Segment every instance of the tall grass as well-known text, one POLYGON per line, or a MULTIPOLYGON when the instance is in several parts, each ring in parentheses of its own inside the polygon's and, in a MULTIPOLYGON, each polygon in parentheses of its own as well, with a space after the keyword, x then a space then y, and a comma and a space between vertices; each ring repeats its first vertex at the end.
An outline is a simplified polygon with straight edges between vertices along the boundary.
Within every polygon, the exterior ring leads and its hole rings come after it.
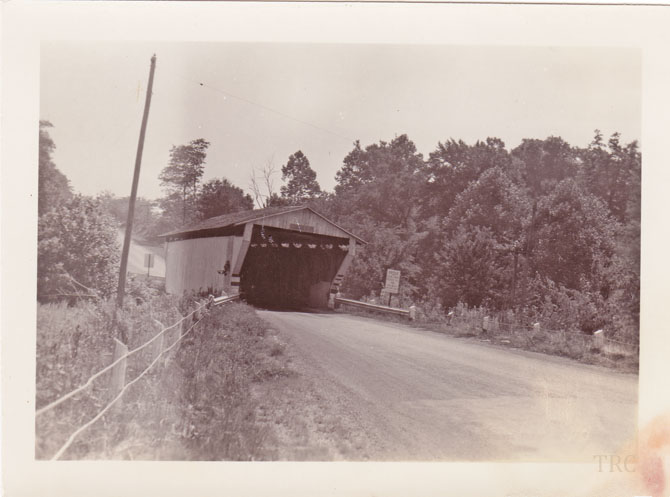
MULTIPOLYGON (((277 341, 266 336, 265 324, 244 304, 229 304, 212 310, 177 347, 163 356, 149 372, 126 391, 120 402, 82 433, 63 455, 63 459, 213 459, 247 460, 262 457, 262 442, 273 434, 259 429, 254 415, 255 405, 249 392, 253 383, 288 373, 285 356, 277 351, 277 341)), ((130 302, 114 318, 113 303, 81 302, 74 306, 59 304, 37 305, 37 383, 36 404, 38 409, 84 383, 88 377, 111 363, 115 336, 123 328, 131 350, 153 337, 161 328, 177 321, 194 306, 193 300, 162 296, 140 304, 130 302)), ((111 400, 109 372, 95 381, 87 390, 39 416, 36 420, 36 455, 38 459, 50 458, 75 430, 92 418, 111 400)), ((159 340, 128 359, 126 382, 131 381, 155 359, 160 351, 159 340)), ((181 330, 177 327, 164 335, 163 348, 177 339, 181 330)))
POLYGON ((182 415, 186 428, 183 439, 186 447, 186 458, 202 460, 249 460, 262 458, 265 445, 269 444, 273 434, 265 425, 261 426, 256 417, 258 405, 252 398, 251 389, 253 384, 289 374, 283 350, 274 337, 268 334, 266 324, 245 304, 232 304, 221 312, 214 312, 203 324, 197 333, 188 338, 177 354, 176 361, 183 377, 181 397, 183 406, 182 415))

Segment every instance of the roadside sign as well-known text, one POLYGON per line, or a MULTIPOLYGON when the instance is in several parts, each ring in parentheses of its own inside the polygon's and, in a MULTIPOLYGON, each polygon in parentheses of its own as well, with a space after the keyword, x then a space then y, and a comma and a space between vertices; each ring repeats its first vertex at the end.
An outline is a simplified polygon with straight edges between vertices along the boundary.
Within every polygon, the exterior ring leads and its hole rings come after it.
POLYGON ((144 257, 144 266, 147 267, 147 277, 150 276, 150 269, 155 266, 154 265, 154 254, 150 253, 146 253, 144 257))
POLYGON ((148 268, 150 268, 154 267, 154 254, 148 253, 144 255, 144 266, 148 268))
POLYGON ((399 270, 388 269, 386 275, 386 281, 384 287, 387 293, 398 293, 399 289, 400 278, 400 274, 401 274, 399 270))

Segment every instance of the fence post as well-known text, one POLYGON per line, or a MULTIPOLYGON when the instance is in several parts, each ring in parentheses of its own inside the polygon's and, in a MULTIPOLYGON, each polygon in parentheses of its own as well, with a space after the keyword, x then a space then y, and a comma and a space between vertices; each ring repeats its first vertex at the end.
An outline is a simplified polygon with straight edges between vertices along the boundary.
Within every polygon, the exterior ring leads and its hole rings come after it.
MULTIPOLYGON (((127 363, 127 359, 126 357, 112 368, 111 387, 111 398, 115 398, 118 395, 125 385, 127 363)), ((115 348, 112 362, 116 362, 120 358, 124 356, 128 353, 128 346, 115 338, 115 348)), ((122 400, 120 398, 117 404, 119 404, 122 400)))
POLYGON ((409 307, 409 318, 412 322, 413 321, 416 319, 416 306, 413 305, 409 307))
POLYGON ((485 316, 483 319, 482 328, 482 333, 485 334, 489 331, 489 316, 485 316))
POLYGON ((181 330, 180 335, 184 335, 190 327, 192 322, 193 316, 193 314, 189 313, 184 321, 183 321, 181 330))
POLYGON ((160 337, 156 341, 154 347, 153 360, 159 357, 163 351, 165 334, 162 330, 163 330, 164 326, 162 323, 155 319, 154 320, 157 325, 158 325, 159 329, 160 337))
POLYGON ((604 330, 600 329, 593 333, 594 341, 594 346, 599 349, 598 350, 602 351, 605 343, 604 340, 604 330))

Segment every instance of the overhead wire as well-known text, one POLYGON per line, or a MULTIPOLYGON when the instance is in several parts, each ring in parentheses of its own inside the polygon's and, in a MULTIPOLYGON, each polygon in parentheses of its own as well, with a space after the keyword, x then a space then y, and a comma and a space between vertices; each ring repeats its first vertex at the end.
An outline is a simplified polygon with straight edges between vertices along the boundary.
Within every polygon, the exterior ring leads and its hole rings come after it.
POLYGON ((202 81, 197 81, 192 79, 181 77, 184 80, 214 92, 220 93, 224 95, 263 109, 285 118, 291 120, 337 137, 350 142, 355 142, 356 140, 352 138, 315 124, 291 115, 279 110, 255 101, 232 93, 227 90, 213 86, 202 81))

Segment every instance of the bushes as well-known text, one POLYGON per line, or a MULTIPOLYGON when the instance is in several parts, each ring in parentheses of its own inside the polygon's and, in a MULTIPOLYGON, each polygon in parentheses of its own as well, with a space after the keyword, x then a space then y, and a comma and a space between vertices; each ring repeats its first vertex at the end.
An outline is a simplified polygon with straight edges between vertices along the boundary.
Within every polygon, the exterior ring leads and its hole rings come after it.
POLYGON ((492 311, 484 307, 469 307, 462 303, 457 304, 446 314, 437 306, 417 307, 417 322, 458 337, 476 337, 502 345, 575 359, 583 362, 599 364, 633 372, 638 369, 638 355, 635 323, 617 323, 615 319, 623 319, 626 314, 612 315, 606 322, 602 316, 605 311, 597 310, 593 302, 588 301, 588 296, 556 286, 542 298, 538 299, 536 305, 522 310, 492 311), (597 339, 592 333, 595 323, 606 323, 600 327, 605 329, 604 339, 597 339), (628 330, 627 335, 622 332, 620 326, 628 330), (486 318, 486 331, 484 324, 486 318))
POLYGON ((69 201, 50 210, 39 217, 38 224, 38 277, 37 290, 38 300, 45 302, 84 294, 91 297, 106 297, 111 295, 115 289, 118 278, 119 249, 116 239, 116 226, 113 220, 102 210, 98 201, 82 196, 76 196, 69 201))
POLYGON ((443 265, 443 273, 439 279, 440 283, 441 303, 445 306, 450 307, 462 301, 474 306, 478 306, 497 297, 505 285, 501 278, 504 273, 494 237, 488 228, 475 227, 473 233, 467 233, 464 227, 460 226, 454 235, 446 244, 442 252, 438 255, 438 259, 443 265))

